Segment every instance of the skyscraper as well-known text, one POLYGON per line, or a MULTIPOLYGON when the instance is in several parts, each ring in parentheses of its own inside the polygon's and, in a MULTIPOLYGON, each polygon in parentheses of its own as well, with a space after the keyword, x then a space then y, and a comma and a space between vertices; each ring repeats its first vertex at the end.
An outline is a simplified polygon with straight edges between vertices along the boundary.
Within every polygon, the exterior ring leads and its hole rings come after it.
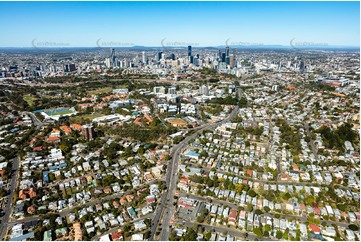
POLYGON ((142 60, 143 64, 146 64, 146 60, 145 51, 142 51, 142 60))
POLYGON ((226 58, 227 57, 231 56, 230 55, 230 51, 228 45, 225 49, 226 58))
POLYGON ((157 61, 160 61, 162 57, 163 52, 158 52, 157 57, 157 61))
POLYGON ((225 62, 226 60, 226 54, 224 53, 222 53, 221 58, 221 62, 225 62))
POLYGON ((116 62, 115 49, 113 48, 111 48, 110 62, 112 63, 110 63, 112 67, 116 66, 116 62))
POLYGON ((303 60, 301 60, 300 65, 300 67, 299 68, 301 73, 304 73, 305 69, 305 65, 303 60))
POLYGON ((188 57, 191 64, 193 64, 193 56, 190 56, 188 57))
POLYGON ((188 46, 188 57, 192 56, 192 47, 190 46, 188 46))

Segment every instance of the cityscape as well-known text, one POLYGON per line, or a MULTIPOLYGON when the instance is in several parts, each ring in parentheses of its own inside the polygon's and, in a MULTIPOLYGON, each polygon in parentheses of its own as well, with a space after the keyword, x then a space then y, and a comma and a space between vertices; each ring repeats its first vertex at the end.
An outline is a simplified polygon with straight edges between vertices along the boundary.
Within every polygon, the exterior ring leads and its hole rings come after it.
POLYGON ((18 9, 16 13, 5 13, 4 18, 14 18, 13 29, 22 28, 22 33, 6 34, 0 42, 0 241, 279 241, 360 241, 360 2, 1 2, 2 9, 18 9), (228 24, 218 18, 226 9, 228 14, 228 24), (70 19, 57 19, 64 15, 70 19))

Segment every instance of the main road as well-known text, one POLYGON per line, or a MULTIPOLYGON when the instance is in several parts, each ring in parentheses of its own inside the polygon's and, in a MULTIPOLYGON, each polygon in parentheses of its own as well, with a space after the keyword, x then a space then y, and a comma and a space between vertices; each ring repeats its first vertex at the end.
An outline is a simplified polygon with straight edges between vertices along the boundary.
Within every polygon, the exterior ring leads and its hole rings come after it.
POLYGON ((16 157, 12 159, 12 166, 10 188, 10 192, 6 199, 7 199, 7 203, 4 210, 5 214, 1 220, 0 229, 0 241, 3 241, 7 230, 8 224, 12 209, 12 205, 14 196, 16 189, 16 184, 18 180, 19 168, 19 162, 17 157, 16 157))
POLYGON ((155 231, 160 224, 159 222, 162 217, 162 223, 161 227, 162 229, 160 235, 159 240, 164 241, 169 240, 170 224, 171 218, 173 214, 174 204, 173 206, 175 190, 176 190, 177 174, 179 158, 182 151, 187 145, 190 140, 194 138, 198 135, 205 130, 213 129, 229 121, 235 117, 238 113, 239 108, 236 105, 229 116, 220 122, 211 124, 204 125, 204 126, 188 136, 178 144, 173 147, 170 154, 172 158, 167 168, 166 175, 166 189, 161 198, 161 202, 156 211, 154 219, 152 223, 150 240, 154 240, 155 231))

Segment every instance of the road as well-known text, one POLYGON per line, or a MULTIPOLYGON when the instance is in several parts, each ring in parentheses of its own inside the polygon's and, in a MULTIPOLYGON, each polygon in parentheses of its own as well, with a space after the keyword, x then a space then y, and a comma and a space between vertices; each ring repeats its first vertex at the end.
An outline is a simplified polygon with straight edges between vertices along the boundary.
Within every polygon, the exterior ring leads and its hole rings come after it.
MULTIPOLYGON (((231 208, 237 209, 241 205, 239 204, 233 203, 213 198, 212 199, 211 197, 212 201, 211 203, 216 205, 227 206, 231 208)), ((309 217, 305 216, 300 216, 288 214, 280 214, 281 218, 298 220, 299 221, 303 222, 307 222, 309 217)), ((199 201, 208 202, 208 198, 182 192, 181 194, 180 192, 180 196, 198 200, 199 201)), ((349 223, 346 223, 328 220, 321 220, 326 222, 328 226, 332 226, 332 224, 334 224, 340 227, 348 228, 349 223)), ((276 213, 268 212, 270 213, 262 213, 265 215, 274 218, 276 213)))
MULTIPOLYGON (((86 207, 91 206, 104 201, 107 201, 119 198, 129 194, 133 193, 137 190, 145 188, 148 185, 157 182, 154 180, 140 186, 133 190, 127 191, 123 193, 118 193, 103 197, 98 198, 94 198, 87 202, 78 204, 75 206, 66 208, 57 212, 59 216, 64 217, 66 216, 73 211, 73 209, 82 207, 86 207)), ((40 215, 33 215, 35 216, 31 216, 19 219, 13 219, 7 223, 9 224, 7 225, 13 225, 19 223, 23 223, 33 221, 37 221, 41 220, 42 216, 40 215)))
MULTIPOLYGON (((212 204, 220 205, 223 206, 227 206, 231 208, 238 209, 239 204, 212 198, 212 204)), ((281 218, 298 220, 299 221, 303 222, 307 222, 308 216, 300 216, 289 214, 280 214, 281 218)), ((178 195, 181 197, 187 197, 189 198, 199 200, 197 201, 209 202, 207 198, 199 196, 182 192, 178 195)), ((333 223, 339 227, 347 228, 349 224, 350 223, 346 223, 328 220, 321 220, 326 222, 328 226, 332 226, 333 223)), ((273 218, 275 217, 276 213, 263 213, 263 215, 269 216, 273 218)))
POLYGON ((318 161, 317 149, 316 148, 314 144, 314 142, 312 138, 311 137, 311 136, 309 129, 309 125, 307 121, 305 124, 305 126, 306 132, 308 137, 310 138, 310 142, 309 142, 311 146, 313 153, 315 157, 316 161, 318 161))
POLYGON ((13 163, 12 170, 12 176, 10 186, 10 193, 7 197, 7 203, 5 207, 4 212, 5 213, 1 220, 0 229, 0 241, 5 239, 5 237, 9 220, 12 211, 12 207, 14 195, 16 190, 16 184, 18 180, 19 170, 19 164, 18 157, 12 159, 12 165, 13 163))
POLYGON ((218 123, 208 124, 203 127, 199 129, 194 133, 188 136, 182 141, 178 144, 174 146, 171 152, 171 160, 167 167, 166 180, 167 189, 163 195, 161 203, 156 211, 155 217, 152 224, 150 240, 154 240, 154 236, 156 229, 159 225, 160 218, 162 217, 162 229, 160 235, 159 240, 164 241, 169 240, 170 224, 171 218, 173 214, 174 206, 173 204, 174 200, 174 196, 176 188, 179 157, 182 151, 187 145, 189 141, 199 135, 202 131, 216 128, 216 127, 228 122, 235 117, 238 113, 239 109, 237 105, 232 111, 230 115, 225 119, 218 123))
POLYGON ((213 231, 224 234, 229 234, 240 239, 245 240, 245 234, 247 234, 246 239, 251 241, 255 241, 256 239, 260 240, 271 241, 276 241, 269 238, 261 238, 257 236, 251 232, 247 231, 243 231, 243 233, 241 230, 221 225, 217 225, 215 226, 202 223, 183 221, 178 220, 177 222, 178 222, 188 227, 193 227, 194 225, 203 227, 207 230, 213 231))
POLYGON ((38 119, 34 113, 30 112, 24 112, 30 116, 33 122, 34 126, 38 129, 42 127, 43 125, 43 123, 38 119))

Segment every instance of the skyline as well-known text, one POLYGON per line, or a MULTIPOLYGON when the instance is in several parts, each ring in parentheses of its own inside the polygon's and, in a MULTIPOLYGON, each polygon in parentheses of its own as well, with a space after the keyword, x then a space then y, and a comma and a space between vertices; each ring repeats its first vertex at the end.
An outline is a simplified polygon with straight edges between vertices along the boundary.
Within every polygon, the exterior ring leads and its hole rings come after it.
POLYGON ((0 2, 0 8, 5 9, 12 9, 16 11, 7 11, 2 14, 4 19, 9 19, 13 33, 4 35, 0 40, 0 47, 125 47, 138 46, 157 47, 161 46, 174 47, 183 47, 189 45, 203 47, 231 46, 238 45, 247 47, 277 45, 284 46, 291 46, 296 43, 301 47, 360 47, 359 2, 0 2))

